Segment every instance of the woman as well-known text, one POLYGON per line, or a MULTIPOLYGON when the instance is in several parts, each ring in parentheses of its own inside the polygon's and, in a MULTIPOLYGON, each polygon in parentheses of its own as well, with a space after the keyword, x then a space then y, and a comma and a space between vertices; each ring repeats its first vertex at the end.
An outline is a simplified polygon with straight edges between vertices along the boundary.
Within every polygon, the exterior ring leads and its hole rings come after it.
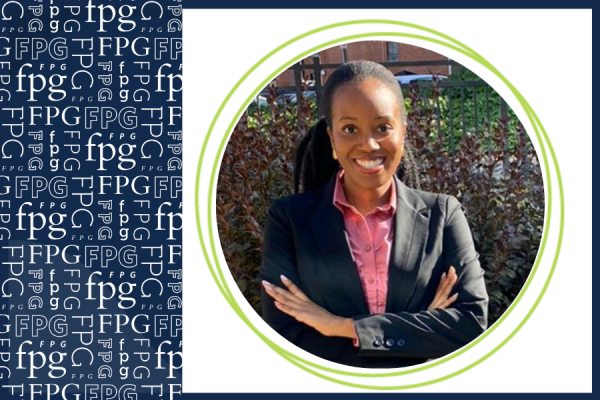
POLYGON ((401 90, 395 78, 385 67, 373 62, 360 61, 342 65, 331 74, 324 89, 322 103, 324 118, 311 129, 300 145, 296 165, 296 193, 301 180, 304 192, 273 202, 266 223, 261 274, 263 281, 263 318, 278 332, 294 344, 319 357, 343 364, 368 368, 409 366, 450 353, 468 343, 484 331, 487 325, 487 296, 482 271, 467 222, 458 201, 453 197, 410 189, 395 176, 402 161, 405 179, 417 175, 410 172, 410 152, 405 141, 406 119, 401 90))

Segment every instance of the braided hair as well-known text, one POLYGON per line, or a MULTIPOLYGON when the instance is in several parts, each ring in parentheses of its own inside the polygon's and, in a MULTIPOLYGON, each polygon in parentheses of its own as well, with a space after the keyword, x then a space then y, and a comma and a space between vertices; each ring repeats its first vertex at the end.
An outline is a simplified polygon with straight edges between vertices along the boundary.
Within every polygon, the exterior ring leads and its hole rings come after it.
MULTIPOLYGON (((327 131, 327 127, 332 125, 332 100, 337 90, 342 86, 351 82, 375 78, 387 86, 396 95, 404 123, 406 123, 406 112, 404 106, 404 100, 400 86, 395 77, 387 68, 375 62, 362 60, 343 64, 334 71, 329 78, 324 88, 321 102, 323 117, 314 125, 310 128, 299 144, 296 154, 294 172, 294 193, 299 193, 301 184, 304 192, 318 189, 325 185, 340 168, 339 162, 332 157, 332 147, 327 131)), ((397 173, 398 177, 408 186, 419 189, 418 171, 412 150, 408 139, 404 143, 404 153, 402 161, 397 173)))

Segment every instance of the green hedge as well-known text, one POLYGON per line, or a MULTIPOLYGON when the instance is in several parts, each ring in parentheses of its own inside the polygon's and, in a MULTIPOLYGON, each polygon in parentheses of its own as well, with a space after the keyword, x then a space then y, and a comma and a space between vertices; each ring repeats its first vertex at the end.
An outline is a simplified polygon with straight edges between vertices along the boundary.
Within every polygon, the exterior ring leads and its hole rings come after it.
MULTIPOLYGON (((515 298, 526 280, 536 257, 541 239, 544 215, 544 191, 540 167, 533 147, 514 114, 509 110, 508 119, 502 120, 496 110, 492 121, 482 120, 481 129, 463 134, 462 127, 452 135, 448 132, 449 118, 458 118, 435 106, 444 101, 439 89, 428 89, 425 98, 416 85, 406 90, 406 104, 408 112, 408 136, 415 151, 423 190, 454 195, 463 203, 485 275, 490 300, 489 311, 490 325, 498 319, 515 298)), ((260 313, 260 289, 259 274, 263 229, 268 209, 273 200, 292 194, 294 152, 299 138, 316 119, 315 105, 310 102, 284 106, 276 104, 274 90, 269 98, 269 106, 247 111, 236 126, 224 153, 218 182, 217 201, 217 218, 221 244, 230 269, 241 291, 255 309, 260 313)), ((469 114, 467 122, 472 127, 474 114, 469 114)), ((493 98, 500 98, 492 90, 493 98)))

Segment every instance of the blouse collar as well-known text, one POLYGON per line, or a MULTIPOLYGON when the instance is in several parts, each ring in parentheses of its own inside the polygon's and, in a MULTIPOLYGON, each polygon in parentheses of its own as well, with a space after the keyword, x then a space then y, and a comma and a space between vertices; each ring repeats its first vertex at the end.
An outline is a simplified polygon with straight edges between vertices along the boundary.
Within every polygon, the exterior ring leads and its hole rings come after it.
MULTIPOLYGON (((358 214, 360 214, 353 205, 349 203, 343 189, 344 175, 344 170, 340 170, 337 176, 334 190, 333 203, 340 211, 344 212, 344 209, 349 209, 358 214)), ((372 210, 368 215, 378 212, 382 212, 389 216, 395 215, 396 209, 396 186, 395 179, 392 179, 391 189, 388 201, 372 210)))

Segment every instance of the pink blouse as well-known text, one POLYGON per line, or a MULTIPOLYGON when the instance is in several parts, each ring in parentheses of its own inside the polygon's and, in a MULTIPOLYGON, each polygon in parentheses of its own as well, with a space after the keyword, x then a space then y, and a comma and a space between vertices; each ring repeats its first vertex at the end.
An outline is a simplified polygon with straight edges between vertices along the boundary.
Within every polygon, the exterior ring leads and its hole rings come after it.
POLYGON ((354 260, 361 280, 365 297, 371 314, 385 313, 387 292, 388 274, 388 268, 393 240, 393 225, 396 208, 396 190, 394 180, 392 182, 389 201, 373 210, 364 216, 357 211, 355 207, 348 202, 343 189, 343 171, 339 172, 334 191, 333 204, 342 212, 350 248, 354 260))

